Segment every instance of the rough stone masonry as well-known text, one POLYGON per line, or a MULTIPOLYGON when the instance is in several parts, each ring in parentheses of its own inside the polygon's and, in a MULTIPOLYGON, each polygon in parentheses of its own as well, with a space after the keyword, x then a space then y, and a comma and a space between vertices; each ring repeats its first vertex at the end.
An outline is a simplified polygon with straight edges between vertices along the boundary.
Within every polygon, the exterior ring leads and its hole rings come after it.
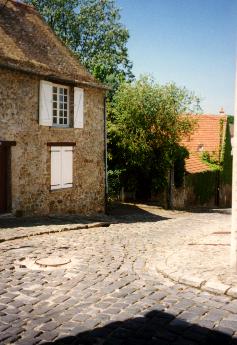
MULTIPOLYGON (((11 199, 11 208, 14 213, 33 214, 64 213, 86 213, 99 212, 104 211, 104 91, 94 88, 84 88, 84 128, 58 128, 39 126, 39 93, 40 77, 0 68, 0 141, 16 141, 16 146, 11 147, 10 165, 11 199), (50 148, 46 143, 51 142, 66 142, 75 142, 73 158, 73 188, 50 191, 50 148)), ((73 87, 70 87, 70 121, 72 121, 73 95, 73 87)))
POLYGON ((12 0, 6 1, 0 0, 1 13, 0 18, 0 213, 10 211, 19 215, 37 215, 79 213, 87 214, 100 212, 104 211, 105 170, 104 157, 105 144, 104 127, 104 98, 107 87, 101 84, 82 66, 78 60, 60 40, 54 33, 33 6, 12 0), (52 145, 56 147, 57 154, 52 155, 52 145), (65 147, 69 147, 67 152, 65 147))

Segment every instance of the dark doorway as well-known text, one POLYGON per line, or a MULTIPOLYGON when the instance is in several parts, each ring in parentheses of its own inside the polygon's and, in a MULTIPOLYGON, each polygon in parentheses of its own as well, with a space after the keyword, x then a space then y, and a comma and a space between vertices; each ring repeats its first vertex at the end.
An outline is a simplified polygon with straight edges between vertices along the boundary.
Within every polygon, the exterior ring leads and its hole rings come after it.
POLYGON ((8 151, 9 153, 8 147, 4 146, 0 146, 0 213, 3 213, 7 211, 8 205, 8 197, 7 199, 8 191, 8 151))

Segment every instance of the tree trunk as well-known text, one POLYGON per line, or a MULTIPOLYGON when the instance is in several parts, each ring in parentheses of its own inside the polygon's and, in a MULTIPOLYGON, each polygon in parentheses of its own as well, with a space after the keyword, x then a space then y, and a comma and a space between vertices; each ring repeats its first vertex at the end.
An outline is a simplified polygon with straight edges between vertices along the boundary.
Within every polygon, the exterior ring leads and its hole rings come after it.
MULTIPOLYGON (((231 236, 231 265, 233 269, 237 272, 237 124, 235 120, 234 121, 234 136, 232 152, 233 152, 233 171, 232 192, 232 217, 231 236)), ((236 118, 237 116, 237 63, 236 65, 236 73, 235 94, 235 103, 234 118, 236 118)))
POLYGON ((168 209, 173 209, 173 201, 174 185, 174 169, 175 168, 171 167, 169 173, 169 178, 168 195, 168 199, 167 206, 168 204, 168 209))

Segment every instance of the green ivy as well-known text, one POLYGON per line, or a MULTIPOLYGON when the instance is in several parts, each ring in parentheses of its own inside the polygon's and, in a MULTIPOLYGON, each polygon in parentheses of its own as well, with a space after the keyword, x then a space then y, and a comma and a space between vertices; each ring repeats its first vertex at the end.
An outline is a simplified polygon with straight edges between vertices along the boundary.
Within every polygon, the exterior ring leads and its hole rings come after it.
POLYGON ((187 175, 186 181, 186 185, 192 187, 197 200, 196 199, 197 204, 198 204, 202 205, 206 203, 215 195, 216 187, 216 173, 218 172, 212 171, 208 171, 200 173, 187 175))
POLYGON ((214 151, 211 153, 207 151, 204 151, 201 156, 201 160, 206 164, 214 171, 221 170, 221 163, 217 157, 217 155, 215 151, 214 151))
MULTIPOLYGON (((186 185, 192 187, 197 198, 196 202, 201 205, 207 203, 212 197, 216 195, 217 189, 218 174, 220 174, 220 184, 227 184, 231 185, 232 181, 232 171, 231 140, 229 124, 234 122, 232 118, 228 116, 227 121, 224 144, 219 146, 221 147, 219 153, 214 152, 210 153, 206 151, 202 153, 202 161, 206 163, 213 170, 200 173, 187 175, 186 180, 186 185)), ((220 140, 221 144, 223 142, 224 128, 224 122, 221 118, 223 130, 221 130, 220 140)))
POLYGON ((220 178, 221 176, 221 183, 223 184, 227 184, 231 185, 232 183, 232 157, 231 153, 232 149, 231 144, 231 140, 230 129, 229 125, 233 123, 233 116, 228 116, 227 121, 226 133, 225 140, 223 148, 222 163, 222 168, 220 178))
POLYGON ((224 120, 222 117, 220 120, 220 129, 219 146, 219 150, 218 152, 214 151, 212 152, 204 151, 201 156, 201 160, 211 168, 211 170, 216 171, 220 171, 222 170, 224 151, 223 139, 224 131, 224 120))

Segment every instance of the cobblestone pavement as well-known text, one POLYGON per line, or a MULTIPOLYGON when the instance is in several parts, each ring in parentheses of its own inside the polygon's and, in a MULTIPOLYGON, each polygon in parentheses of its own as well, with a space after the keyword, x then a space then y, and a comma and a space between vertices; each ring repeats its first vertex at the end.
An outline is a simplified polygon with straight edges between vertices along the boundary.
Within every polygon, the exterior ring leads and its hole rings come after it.
POLYGON ((159 232, 154 235, 154 244, 160 247, 156 254, 157 269, 162 273, 176 281, 189 284, 212 292, 229 294, 233 297, 237 297, 237 274, 230 268, 231 214, 219 213, 215 213, 191 213, 180 218, 161 223, 159 227, 159 232))
MULTIPOLYGON (((207 217, 202 213, 197 214, 160 212, 158 216, 144 211, 144 215, 115 215, 119 222, 108 227, 101 227, 48 234, 10 241, 0 243, 1 252, 0 259, 0 344, 41 344, 45 343, 89 345, 134 345, 157 344, 161 345, 174 344, 190 345, 199 344, 235 344, 237 337, 237 299, 226 295, 217 295, 178 283, 173 282, 159 273, 157 260, 161 257, 165 236, 180 228, 180 238, 184 238, 192 223, 195 229, 207 225, 207 217), (37 265, 34 261, 51 255, 65 257, 71 261, 65 266, 49 268, 37 265)), ((218 213, 208 214, 208 222, 214 225, 224 222, 229 217, 218 213)))

